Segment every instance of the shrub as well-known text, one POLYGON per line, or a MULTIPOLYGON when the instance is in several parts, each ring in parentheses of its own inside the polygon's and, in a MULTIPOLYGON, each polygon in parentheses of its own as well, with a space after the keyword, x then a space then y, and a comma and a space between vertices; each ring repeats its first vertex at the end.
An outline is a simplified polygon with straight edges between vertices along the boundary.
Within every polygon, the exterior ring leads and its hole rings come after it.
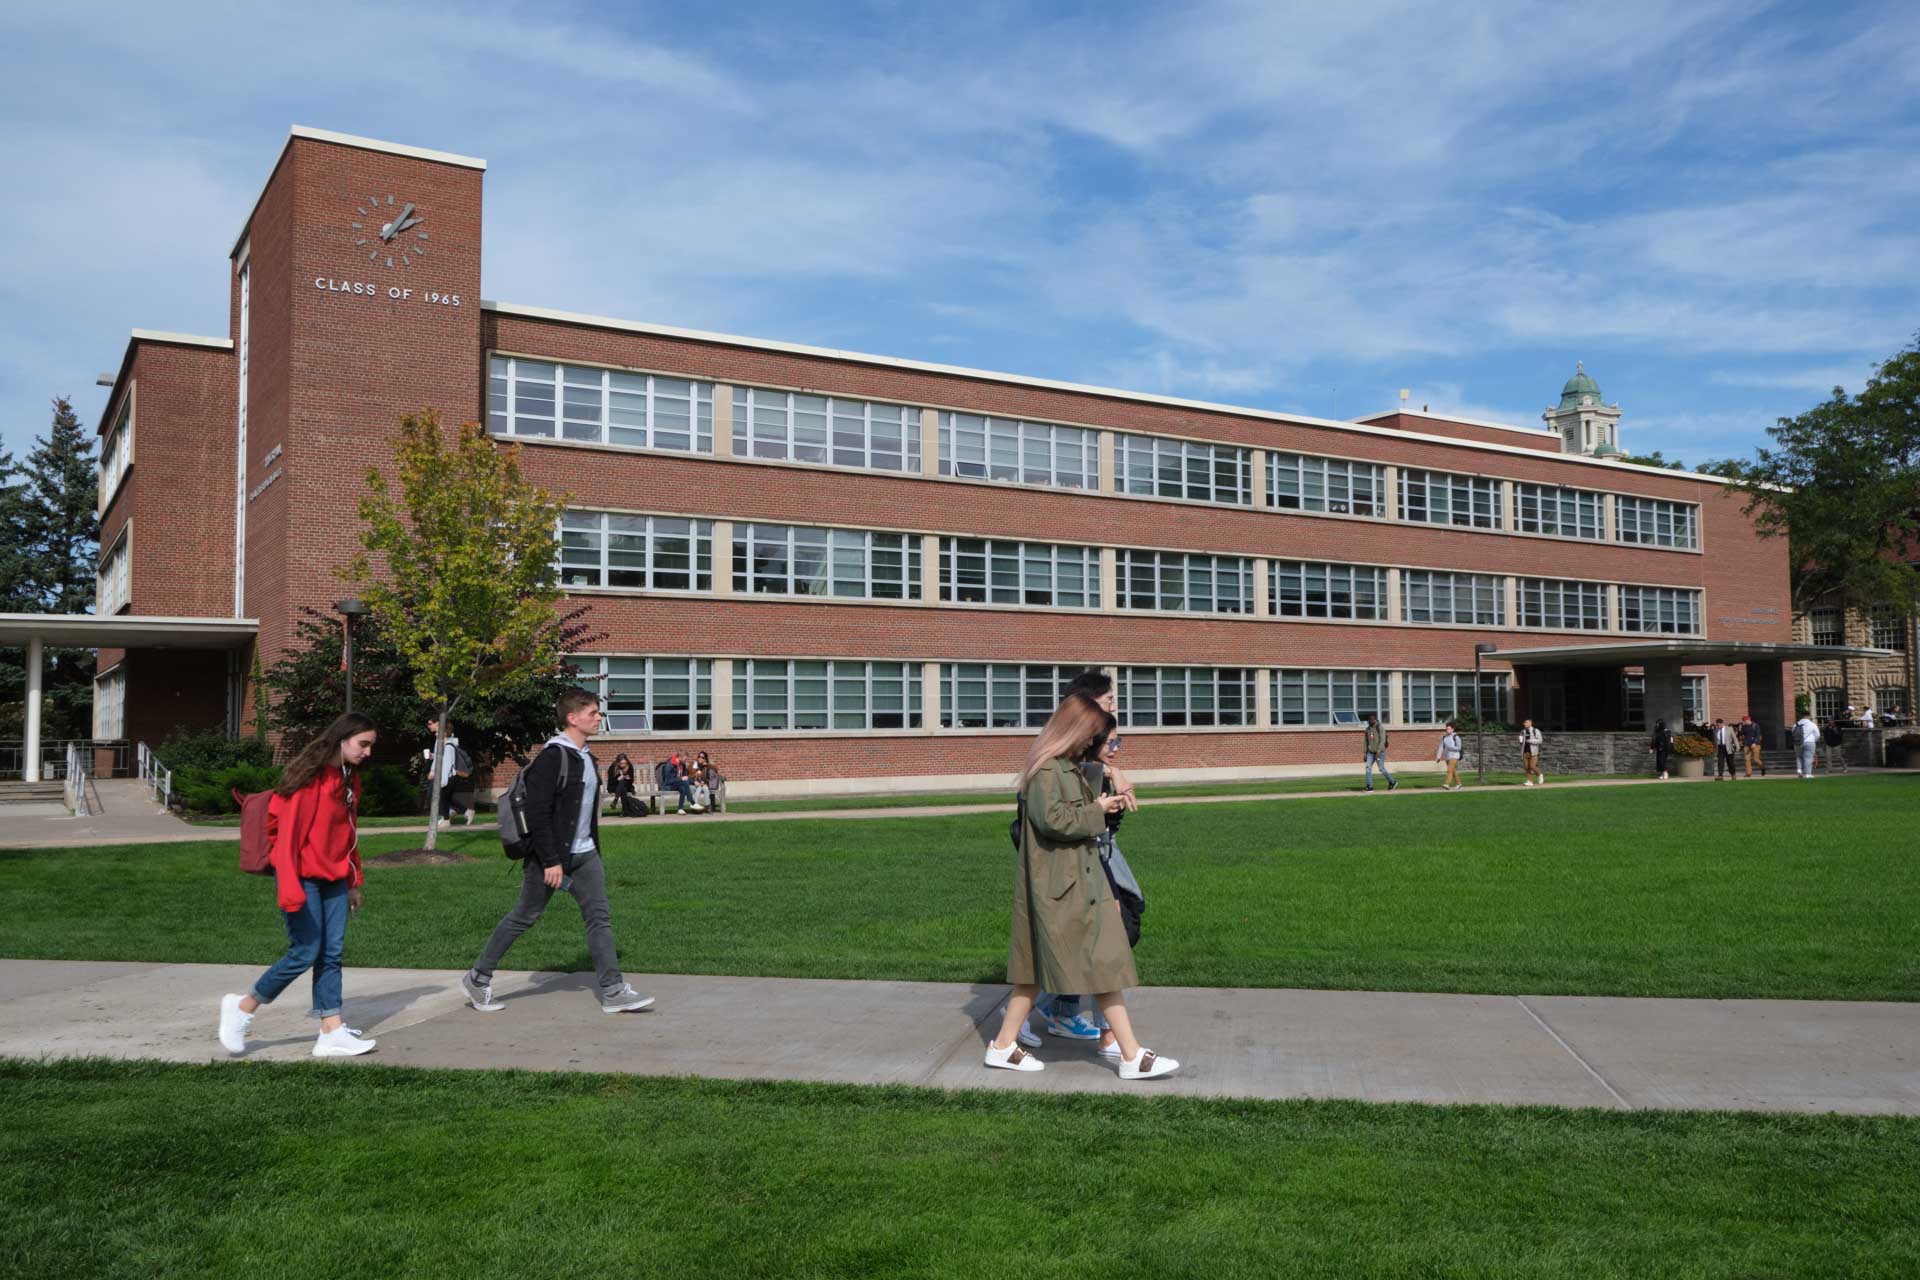
POLYGON ((278 783, 281 773, 279 765, 239 764, 221 768, 176 770, 174 778, 175 791, 183 808, 190 813, 215 815, 237 813, 238 807, 231 792, 237 788, 243 795, 268 790, 278 783))
POLYGON ((1703 758, 1711 757, 1713 753, 1712 745, 1705 737, 1689 734, 1675 737, 1672 744, 1673 754, 1680 757, 1703 758))
POLYGON ((211 771, 238 766, 269 766, 272 762, 271 751, 265 743, 256 738, 228 739, 222 733, 211 731, 193 731, 180 726, 154 751, 161 763, 175 772, 177 788, 180 774, 191 771, 211 771))
POLYGON ((379 764, 363 770, 360 811, 363 816, 402 816, 425 813, 418 786, 409 778, 405 767, 395 764, 379 764))

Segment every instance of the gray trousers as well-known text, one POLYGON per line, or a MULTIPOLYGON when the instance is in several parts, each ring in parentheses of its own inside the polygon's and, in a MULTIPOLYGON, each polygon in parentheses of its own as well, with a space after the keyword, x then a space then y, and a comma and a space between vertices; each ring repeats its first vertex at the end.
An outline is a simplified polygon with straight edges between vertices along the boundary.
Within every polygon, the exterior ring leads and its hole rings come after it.
MULTIPOLYGON (((602 996, 616 994, 626 984, 618 965, 602 859, 598 851, 583 856, 573 870, 568 891, 578 904, 584 922, 589 951, 602 996)), ((556 891, 545 884, 542 865, 531 857, 524 862, 522 884, 517 904, 499 922, 472 968, 474 979, 489 984, 498 966, 518 937, 538 921, 556 891)))

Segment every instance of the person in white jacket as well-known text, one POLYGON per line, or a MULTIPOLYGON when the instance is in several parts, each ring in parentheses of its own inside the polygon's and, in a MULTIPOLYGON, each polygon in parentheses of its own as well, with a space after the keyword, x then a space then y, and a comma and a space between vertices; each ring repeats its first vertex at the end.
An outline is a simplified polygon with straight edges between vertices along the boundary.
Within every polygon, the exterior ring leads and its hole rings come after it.
POLYGON ((1803 779, 1812 779, 1815 753, 1821 740, 1821 732, 1817 724, 1808 716, 1803 715, 1793 726, 1793 742, 1796 758, 1796 773, 1803 779))
POLYGON ((1544 785, 1545 779, 1540 767, 1540 751, 1544 736, 1529 718, 1524 720, 1518 739, 1520 747, 1525 775, 1524 785, 1533 786, 1537 782, 1544 785))

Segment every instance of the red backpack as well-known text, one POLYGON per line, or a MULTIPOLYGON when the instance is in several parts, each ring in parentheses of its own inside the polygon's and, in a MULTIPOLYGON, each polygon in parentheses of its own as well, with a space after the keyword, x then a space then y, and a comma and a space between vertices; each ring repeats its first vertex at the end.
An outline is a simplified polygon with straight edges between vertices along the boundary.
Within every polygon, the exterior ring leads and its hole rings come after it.
POLYGON ((270 790, 245 796, 233 787, 232 794, 239 807, 241 817, 239 867, 244 874, 274 875, 271 861, 275 823, 269 807, 274 794, 270 790))

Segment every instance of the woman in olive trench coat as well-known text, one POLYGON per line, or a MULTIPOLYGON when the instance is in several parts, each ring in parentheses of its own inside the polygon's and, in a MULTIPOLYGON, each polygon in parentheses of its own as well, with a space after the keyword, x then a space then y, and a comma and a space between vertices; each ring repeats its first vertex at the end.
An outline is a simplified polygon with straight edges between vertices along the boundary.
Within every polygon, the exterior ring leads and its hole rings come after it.
POLYGON ((1127 803, 1122 797, 1099 797, 1075 762, 1110 720, 1107 714, 1085 695, 1072 694, 1062 703, 1036 740, 1021 779, 1021 842, 1014 887, 1008 979, 1014 986, 1000 1031, 986 1051, 986 1066, 1025 1071, 1041 1070, 1043 1064, 1019 1046, 1015 1035, 1028 1016, 1037 991, 1092 992, 1120 1047, 1122 1079, 1143 1079, 1172 1073, 1179 1062, 1142 1048, 1134 1036, 1122 996, 1124 988, 1138 984, 1131 948, 1095 841, 1104 833, 1106 813, 1127 803))

